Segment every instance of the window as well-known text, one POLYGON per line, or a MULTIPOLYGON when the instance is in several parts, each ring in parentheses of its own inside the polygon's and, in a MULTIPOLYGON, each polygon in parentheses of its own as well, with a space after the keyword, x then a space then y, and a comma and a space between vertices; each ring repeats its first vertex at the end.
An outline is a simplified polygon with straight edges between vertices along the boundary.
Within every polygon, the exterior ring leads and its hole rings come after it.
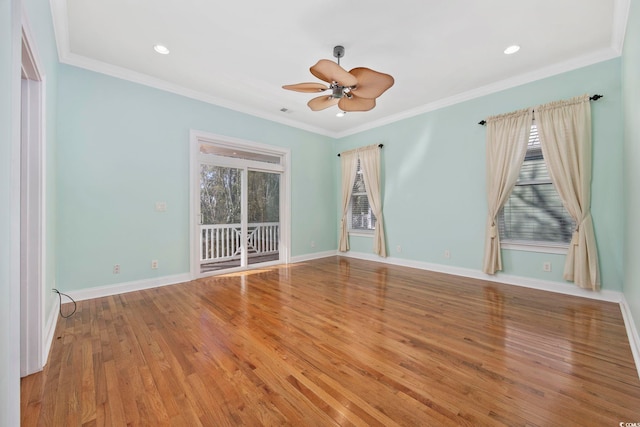
POLYGON ((360 159, 358 159, 356 175, 353 186, 349 210, 350 225, 349 228, 353 231, 375 231, 376 219, 369 204, 367 193, 360 162, 360 159))
POLYGON ((570 242, 575 225, 575 223, 563 205, 558 193, 550 178, 542 153, 537 127, 533 123, 531 130, 527 151, 524 162, 521 168, 518 180, 508 200, 498 214, 498 225, 502 243, 510 243, 543 246, 564 246, 570 242))

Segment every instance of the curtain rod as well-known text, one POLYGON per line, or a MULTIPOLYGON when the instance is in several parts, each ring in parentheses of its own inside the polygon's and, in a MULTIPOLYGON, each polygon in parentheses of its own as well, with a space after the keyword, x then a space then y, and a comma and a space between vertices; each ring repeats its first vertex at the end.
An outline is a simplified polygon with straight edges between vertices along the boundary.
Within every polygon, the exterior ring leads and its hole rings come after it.
MULTIPOLYGON (((596 101, 603 97, 603 95, 596 94, 592 96, 589 99, 593 101, 596 101)), ((486 120, 480 120, 482 121, 478 122, 479 125, 486 125, 486 120)))
MULTIPOLYGON (((378 147, 381 148, 385 145, 382 144, 378 144, 378 147)), ((340 153, 338 153, 337 156, 340 157, 340 153)))

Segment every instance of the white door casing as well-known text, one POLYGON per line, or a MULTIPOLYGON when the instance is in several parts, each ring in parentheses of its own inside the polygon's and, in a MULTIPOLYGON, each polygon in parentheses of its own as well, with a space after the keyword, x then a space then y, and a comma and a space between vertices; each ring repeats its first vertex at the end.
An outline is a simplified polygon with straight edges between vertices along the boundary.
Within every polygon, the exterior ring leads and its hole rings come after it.
POLYGON ((20 179, 20 291, 21 298, 20 309, 20 369, 22 377, 41 370, 46 362, 45 346, 43 342, 44 320, 44 299, 45 225, 45 182, 44 105, 45 81, 39 65, 34 43, 27 24, 23 20, 22 37, 21 122, 20 179))

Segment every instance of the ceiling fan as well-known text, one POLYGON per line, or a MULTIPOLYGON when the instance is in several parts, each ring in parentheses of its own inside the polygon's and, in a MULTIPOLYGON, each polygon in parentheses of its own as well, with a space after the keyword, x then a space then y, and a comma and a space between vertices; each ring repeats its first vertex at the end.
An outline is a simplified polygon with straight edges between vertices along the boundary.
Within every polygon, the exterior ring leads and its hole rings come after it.
POLYGON ((341 110, 346 112, 359 111, 368 111, 374 108, 376 104, 376 99, 394 84, 394 80, 392 76, 363 67, 354 68, 348 72, 340 66, 340 58, 344 56, 345 48, 341 46, 335 46, 333 50, 333 56, 337 58, 337 63, 323 58, 310 68, 310 72, 316 77, 328 83, 329 86, 321 83, 313 82, 302 83, 282 86, 284 89, 308 93, 317 93, 330 90, 331 94, 317 97, 310 100, 307 105, 314 111, 319 111, 337 104, 341 110))

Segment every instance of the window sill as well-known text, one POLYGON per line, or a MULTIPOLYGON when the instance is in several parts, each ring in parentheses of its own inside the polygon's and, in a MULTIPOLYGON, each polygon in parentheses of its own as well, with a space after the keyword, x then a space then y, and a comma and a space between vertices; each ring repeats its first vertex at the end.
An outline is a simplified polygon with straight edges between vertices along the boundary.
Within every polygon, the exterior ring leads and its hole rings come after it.
POLYGON ((374 233, 372 229, 372 231, 358 230, 349 230, 348 233, 350 236, 365 237, 373 237, 374 233))
POLYGON ((512 241, 501 241, 501 249, 524 251, 544 253, 559 254, 565 255, 568 250, 568 244, 558 244, 543 242, 538 243, 534 242, 512 241))

